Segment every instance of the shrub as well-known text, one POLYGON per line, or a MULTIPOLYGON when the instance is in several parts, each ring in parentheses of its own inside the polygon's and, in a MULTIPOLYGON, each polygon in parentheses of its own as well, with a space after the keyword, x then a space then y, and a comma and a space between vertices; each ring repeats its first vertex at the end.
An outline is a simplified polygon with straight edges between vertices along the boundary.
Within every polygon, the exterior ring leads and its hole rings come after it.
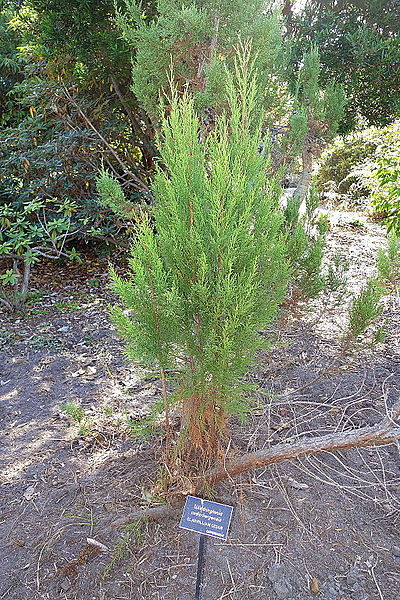
POLYGON ((348 269, 348 264, 341 255, 337 254, 324 265, 324 253, 326 245, 326 234, 329 229, 329 220, 327 216, 322 214, 316 217, 316 212, 319 200, 317 193, 312 189, 306 200, 305 213, 300 215, 301 198, 289 198, 284 211, 284 230, 287 236, 287 257, 291 270, 292 303, 297 301, 315 298, 322 293, 336 292, 345 286, 347 280, 346 273, 348 269))
POLYGON ((341 195, 351 194, 353 201, 360 201, 369 197, 370 191, 364 176, 365 167, 374 160, 379 138, 378 130, 372 128, 346 137, 338 137, 334 142, 323 154, 315 178, 316 188, 321 192, 333 191, 341 195))
MULTIPOLYGON (((73 247, 66 250, 65 246, 70 236, 74 236, 75 232, 71 222, 76 205, 68 200, 62 202, 54 198, 46 201, 35 199, 26 202, 18 207, 11 203, 0 204, 0 258, 4 258, 11 268, 7 268, 5 273, 0 274, 0 303, 10 310, 21 309, 27 298, 30 275, 32 265, 43 258, 54 258, 64 257, 70 259, 79 259, 79 255, 73 247)), ((79 225, 75 222, 75 228, 79 225)))
POLYGON ((400 280, 400 238, 393 234, 391 234, 388 239, 388 246, 386 250, 382 249, 378 250, 377 263, 378 276, 381 283, 392 285, 400 280))
MULTIPOLYGON (((230 117, 221 115, 214 130, 203 144, 199 135, 201 125, 196 115, 193 101, 185 94, 183 100, 173 97, 170 117, 163 123, 163 138, 160 148, 164 168, 158 170, 153 188, 157 201, 154 211, 154 228, 145 220, 139 231, 130 262, 132 273, 126 280, 113 273, 114 287, 126 309, 115 307, 113 314, 120 331, 127 340, 129 353, 135 358, 159 367, 163 384, 166 418, 173 398, 181 409, 182 427, 174 455, 177 459, 171 472, 190 474, 223 456, 228 415, 243 412, 246 407, 244 392, 248 389, 242 380, 261 342, 259 332, 275 318, 285 293, 288 270, 286 262, 278 188, 275 181, 267 181, 266 157, 257 153, 261 131, 258 125, 256 79, 247 50, 237 63, 236 84, 229 78, 230 117), (178 388, 172 398, 166 394, 165 371, 168 367, 178 371, 178 388)), ((166 424, 168 457, 169 438, 166 424)))
POLYGON ((379 145, 376 150, 376 155, 375 164, 368 178, 367 182, 371 192, 372 204, 374 211, 383 215, 385 223, 389 231, 393 232, 400 236, 400 129, 400 120, 385 129, 385 134, 382 138, 379 145))
POLYGON ((323 153, 315 178, 316 187, 321 192, 334 192, 339 199, 348 201, 355 204, 364 204, 371 199, 374 212, 381 214, 384 218, 389 230, 400 232, 400 135, 399 131, 400 121, 396 121, 391 125, 382 129, 370 128, 342 138, 337 138, 333 144, 323 153))
POLYGON ((368 328, 376 324, 382 314, 384 307, 380 301, 383 294, 383 289, 379 282, 375 279, 371 278, 354 299, 350 310, 350 314, 348 335, 348 339, 356 339, 366 332, 368 328))

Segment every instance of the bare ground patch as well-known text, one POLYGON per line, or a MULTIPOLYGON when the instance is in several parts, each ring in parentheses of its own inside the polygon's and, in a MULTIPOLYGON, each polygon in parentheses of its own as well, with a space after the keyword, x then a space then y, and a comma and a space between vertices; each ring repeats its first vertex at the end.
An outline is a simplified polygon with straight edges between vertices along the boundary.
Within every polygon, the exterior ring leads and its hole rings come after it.
MULTIPOLYGON (((86 285, 87 272, 71 281, 67 268, 55 291, 50 272, 42 298, 31 308, 31 315, 17 319, 4 316, 1 328, 0 374, 1 472, 0 597, 8 600, 49 599, 85 600, 126 599, 188 600, 193 598, 197 538, 177 528, 178 516, 160 524, 144 522, 141 528, 112 529, 112 520, 147 503, 160 441, 137 441, 130 434, 129 420, 139 419, 161 392, 159 383, 128 363, 106 314, 107 293, 103 290, 102 267, 95 271, 101 285, 86 285), (60 408, 66 400, 83 406, 91 432, 79 433, 80 425, 72 422, 60 408), (88 538, 106 545, 106 550, 87 542, 88 538)), ((398 600, 400 586, 399 495, 399 452, 395 446, 379 449, 364 449, 332 454, 328 453, 258 471, 215 488, 216 500, 235 505, 234 518, 228 542, 209 539, 203 600, 243 599, 272 600, 398 600)), ((338 340, 344 309, 315 303, 310 313, 285 325, 273 350, 260 356, 249 378, 261 388, 246 424, 233 423, 232 443, 239 451, 258 448, 307 435, 375 423, 400 393, 399 314, 398 299, 394 293, 386 299, 389 335, 380 346, 344 353, 338 340)), ((372 272, 375 248, 382 243, 382 233, 367 224, 361 232, 342 225, 332 229, 332 242, 341 248, 351 247, 353 266, 353 285, 357 286, 372 272)))

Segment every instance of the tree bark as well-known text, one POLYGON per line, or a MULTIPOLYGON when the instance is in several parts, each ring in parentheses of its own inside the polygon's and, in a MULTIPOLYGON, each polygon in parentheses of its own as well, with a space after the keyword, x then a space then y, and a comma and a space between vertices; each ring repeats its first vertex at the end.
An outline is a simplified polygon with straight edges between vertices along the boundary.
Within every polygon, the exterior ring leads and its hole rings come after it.
POLYGON ((302 153, 302 173, 299 180, 298 184, 294 193, 294 197, 299 198, 303 201, 306 197, 310 186, 312 173, 313 161, 313 155, 309 148, 307 144, 302 153))

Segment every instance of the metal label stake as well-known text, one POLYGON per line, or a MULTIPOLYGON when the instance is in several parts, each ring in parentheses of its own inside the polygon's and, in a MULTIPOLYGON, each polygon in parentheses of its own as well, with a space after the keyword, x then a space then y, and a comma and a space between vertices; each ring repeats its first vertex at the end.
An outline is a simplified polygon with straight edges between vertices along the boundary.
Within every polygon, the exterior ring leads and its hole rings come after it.
POLYGON ((200 534, 198 549, 195 600, 201 600, 205 562, 206 536, 226 540, 228 533, 233 510, 232 506, 227 505, 191 496, 187 496, 179 527, 200 534))
POLYGON ((206 536, 201 534, 199 537, 199 541, 197 563, 196 585, 195 594, 195 600, 201 600, 204 572, 205 561, 206 541, 207 540, 206 536))

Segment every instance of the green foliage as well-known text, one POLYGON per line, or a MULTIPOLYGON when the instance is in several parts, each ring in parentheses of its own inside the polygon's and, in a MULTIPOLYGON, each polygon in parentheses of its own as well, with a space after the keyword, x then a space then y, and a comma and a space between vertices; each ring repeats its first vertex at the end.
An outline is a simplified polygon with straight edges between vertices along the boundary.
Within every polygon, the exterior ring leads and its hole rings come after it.
POLYGON ((320 54, 317 46, 312 45, 310 49, 303 54, 302 65, 298 73, 296 88, 295 101, 300 113, 307 115, 308 121, 308 129, 311 129, 314 136, 319 136, 326 142, 334 137, 339 126, 339 122, 343 115, 343 110, 346 103, 346 98, 342 86, 336 83, 330 83, 324 89, 321 85, 321 75, 320 54))
MULTIPOLYGON (((164 168, 158 170, 153 188, 157 201, 154 211, 154 227, 145 219, 138 229, 138 240, 130 255, 131 277, 125 280, 112 271, 113 287, 126 308, 114 307, 113 317, 120 331, 127 341, 129 354, 140 361, 163 368, 172 367, 180 373, 175 399, 180 400, 185 420, 180 442, 218 454, 226 414, 238 411, 242 405, 243 386, 239 383, 260 344, 259 331, 274 319, 284 295, 288 273, 281 231, 281 216, 278 206, 277 186, 266 179, 266 157, 257 152, 261 130, 256 121, 258 93, 254 67, 247 49, 236 64, 235 81, 227 72, 230 117, 223 115, 218 120, 216 128, 203 143, 199 140, 200 123, 195 111, 194 101, 186 93, 181 100, 173 93, 171 115, 164 120, 160 152, 164 168)), ((189 453, 182 460, 191 459, 189 453)))
POLYGON ((378 322, 382 314, 384 307, 380 301, 383 294, 383 288, 377 280, 372 278, 367 283, 360 292, 354 299, 350 310, 349 323, 348 338, 352 339, 356 339, 365 333, 367 329, 371 327, 378 322))
POLYGON ((324 280, 321 274, 321 270, 323 254, 324 242, 323 237, 314 238, 308 235, 303 225, 298 224, 288 240, 288 255, 294 270, 294 281, 302 296, 306 298, 315 298, 324 288, 324 280))
POLYGON ((78 434, 81 436, 91 435, 92 431, 92 422, 88 417, 83 407, 73 401, 62 403, 61 410, 76 423, 79 425, 78 434))
POLYGON ((72 228, 84 242, 100 240, 112 243, 116 234, 123 232, 123 225, 110 211, 99 205, 94 181, 102 163, 118 178, 123 177, 127 202, 136 203, 147 186, 142 182, 146 179, 152 152, 145 118, 135 121, 136 102, 129 90, 130 64, 129 52, 116 29, 113 20, 114 3, 106 0, 100 3, 76 1, 77 9, 71 13, 71 4, 67 7, 60 3, 25 0, 19 3, 9 2, 8 8, 0 11, 0 31, 5 41, 0 52, 0 128, 0 207, 4 204, 11 205, 13 210, 22 211, 32 201, 45 202, 44 211, 51 210, 52 201, 73 203, 75 208, 71 216, 72 228))
POLYGON ((45 252, 49 258, 54 252, 56 256, 63 255, 74 259, 77 253, 72 250, 63 253, 62 249, 66 239, 71 232, 71 214, 75 209, 74 203, 54 199, 47 203, 37 199, 23 205, 20 210, 14 208, 12 204, 3 204, 0 208, 0 256, 16 255, 32 263, 36 262, 45 252))
POLYGON ((371 198, 373 209, 387 218, 387 226, 395 231, 399 225, 400 205, 398 201, 400 194, 399 172, 400 168, 400 145, 399 122, 395 121, 392 125, 381 129, 371 128, 343 137, 337 138, 334 142, 323 154, 316 174, 315 181, 318 190, 322 192, 333 192, 339 200, 347 200, 351 203, 364 203, 371 198))
POLYGON ((123 206, 127 203, 123 192, 117 181, 109 173, 103 169, 96 181, 96 187, 99 197, 100 202, 111 209, 114 213, 124 214, 123 206))
POLYGON ((240 39, 251 40, 257 67, 262 83, 266 86, 265 103, 273 95, 277 100, 274 90, 278 91, 282 80, 279 76, 282 60, 280 27, 277 14, 267 11, 264 0, 253 0, 246 2, 239 0, 216 2, 212 0, 198 0, 177 2, 169 0, 160 0, 157 5, 158 15, 152 19, 143 18, 143 10, 135 0, 126 0, 126 12, 118 11, 118 22, 124 38, 135 54, 132 76, 132 89, 143 107, 154 119, 159 116, 160 96, 167 95, 170 88, 169 77, 172 69, 175 85, 180 90, 189 89, 194 95, 196 108, 202 112, 207 106, 217 110, 226 107, 226 66, 231 67, 234 61, 235 47, 240 39))
POLYGON ((325 261, 326 234, 329 229, 329 220, 327 216, 322 214, 316 216, 319 200, 317 192, 313 188, 307 198, 304 214, 299 214, 302 203, 301 198, 295 197, 289 198, 284 211, 284 227, 287 237, 287 256, 291 269, 292 300, 296 301, 315 298, 322 293, 337 292, 344 288, 347 282, 347 273, 349 264, 345 257, 338 253, 329 259, 325 261))
POLYGON ((75 209, 75 205, 67 200, 62 202, 55 199, 44 201, 33 199, 18 208, 12 203, 0 204, 0 258, 4 258, 12 265, 12 269, 8 268, 0 277, 0 285, 3 289, 0 293, 0 298, 5 306, 12 310, 21 308, 27 298, 31 266, 42 258, 58 258, 62 256, 71 260, 75 259, 79 260, 79 256, 74 247, 66 250, 65 245, 69 237, 75 233, 71 228, 71 216, 75 209), (19 270, 22 264, 24 273, 19 270))
POLYGON ((392 126, 386 128, 384 136, 376 151, 376 159, 369 178, 368 183, 371 189, 372 203, 374 210, 379 213, 383 213, 388 230, 395 233, 396 235, 400 235, 400 130, 399 132, 400 121, 396 121, 392 126))
POLYGON ((303 52, 307 50, 312 42, 316 43, 320 51, 322 68, 321 77, 323 84, 329 84, 332 80, 341 81, 351 102, 347 103, 344 130, 350 131, 360 114, 369 124, 380 126, 388 124, 397 116, 400 108, 400 95, 399 76, 400 54, 399 33, 400 11, 398 2, 393 0, 306 0, 302 5, 301 10, 295 12, 291 10, 292 3, 285 3, 285 10, 293 60, 298 65, 301 61, 303 52))
POLYGON ((20 42, 19 36, 9 28, 8 23, 12 16, 12 11, 8 9, 0 12, 0 37, 1 41, 0 54, 0 126, 4 126, 10 122, 15 116, 13 113, 14 106, 9 94, 15 84, 19 82, 21 78, 21 72, 25 63, 25 59, 18 51, 18 46, 20 42))
POLYGON ((344 289, 347 283, 347 277, 350 264, 348 260, 345 256, 340 253, 335 253, 331 259, 329 263, 327 272, 325 276, 325 289, 330 292, 337 292, 344 289))
POLYGON ((378 250, 377 261, 378 277, 381 282, 385 284, 390 284, 392 285, 396 283, 400 280, 400 238, 392 233, 388 238, 388 246, 386 250, 382 249, 378 250))
POLYGON ((325 288, 325 282, 322 273, 322 262, 325 244, 324 233, 317 231, 311 231, 310 224, 315 212, 309 210, 311 218, 308 220, 306 215, 301 217, 299 211, 302 199, 294 197, 289 198, 284 212, 285 220, 284 228, 287 236, 287 255, 292 273, 292 285, 296 292, 295 297, 299 295, 302 299, 315 297, 325 288))
POLYGON ((283 139, 281 152, 285 158, 282 163, 291 165, 300 153, 302 160, 302 173, 294 195, 304 201, 309 192, 313 160, 319 156, 325 146, 336 134, 346 101, 344 92, 341 86, 333 82, 322 89, 320 80, 321 68, 318 48, 312 44, 310 49, 303 54, 301 65, 298 71, 294 99, 294 110, 290 122, 290 127, 283 139))
POLYGON ((369 190, 363 174, 370 163, 374 160, 375 152, 379 142, 379 132, 373 128, 345 137, 338 137, 327 149, 323 154, 315 178, 315 183, 319 192, 332 191, 341 195, 349 194, 354 202, 369 196, 369 190))
POLYGON ((70 402, 66 402, 61 405, 62 411, 74 421, 79 424, 84 420, 85 416, 85 412, 83 408, 75 402, 71 401, 70 402))

